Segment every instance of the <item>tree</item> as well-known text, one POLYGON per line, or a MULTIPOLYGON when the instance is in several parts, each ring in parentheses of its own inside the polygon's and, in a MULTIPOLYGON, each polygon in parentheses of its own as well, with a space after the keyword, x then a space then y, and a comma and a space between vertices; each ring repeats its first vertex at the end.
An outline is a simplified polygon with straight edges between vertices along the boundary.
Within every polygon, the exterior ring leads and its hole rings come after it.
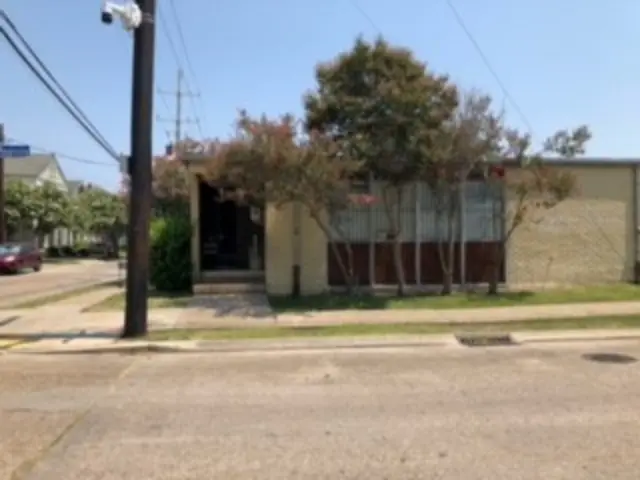
POLYGON ((492 254, 488 294, 497 295, 500 274, 505 258, 506 246, 515 231, 526 223, 538 223, 543 221, 545 212, 553 208, 573 195, 577 188, 575 177, 569 172, 553 168, 546 160, 550 158, 572 159, 585 153, 586 145, 592 136, 588 126, 581 126, 571 131, 560 130, 546 140, 540 152, 531 153, 531 139, 529 135, 523 134, 514 129, 504 128, 502 135, 502 144, 498 154, 500 158, 515 165, 519 171, 508 174, 500 167, 492 169, 489 180, 498 186, 506 197, 513 200, 504 205, 500 202, 494 202, 493 216, 495 222, 503 226, 504 230, 500 249, 492 254))
POLYGON ((154 214, 157 216, 180 215, 189 215, 189 180, 187 168, 178 160, 163 157, 159 157, 154 160, 153 169, 153 181, 152 185, 154 214))
POLYGON ((5 209, 7 233, 11 236, 23 231, 33 231, 36 218, 36 207, 34 203, 34 188, 25 182, 19 181, 8 181, 6 188, 5 209))
POLYGON ((341 55, 332 62, 318 66, 316 71, 317 89, 305 97, 306 129, 325 133, 338 143, 342 152, 363 161, 366 169, 374 174, 375 178, 385 182, 382 197, 389 224, 387 238, 392 242, 394 263, 398 286, 398 294, 404 295, 405 283, 401 254, 401 230, 399 210, 406 185, 414 180, 429 159, 435 157, 440 146, 438 139, 444 125, 451 118, 457 104, 457 90, 447 77, 433 74, 426 70, 426 65, 416 60, 409 50, 393 47, 380 38, 371 44, 359 38, 350 52, 341 55))
POLYGON ((51 182, 45 182, 32 188, 32 201, 34 216, 34 230, 38 238, 39 244, 42 245, 45 236, 51 234, 55 229, 69 226, 72 220, 70 217, 70 201, 67 193, 51 182))
MULTIPOLYGON (((154 216, 159 217, 174 215, 189 215, 189 175, 188 170, 184 164, 175 158, 169 157, 157 157, 153 159, 152 182, 152 203, 154 216)), ((120 195, 127 204, 130 190, 128 175, 122 179, 120 195)), ((189 141, 189 146, 194 142, 189 141)))
POLYGON ((455 247, 455 243, 459 236, 460 210, 462 206, 460 199, 464 192, 464 185, 472 171, 476 170, 487 162, 488 158, 495 155, 500 143, 503 125, 501 115, 493 111, 491 98, 476 91, 471 91, 463 96, 454 116, 444 130, 440 138, 441 146, 438 157, 433 157, 422 173, 422 177, 430 187, 434 203, 438 228, 443 230, 438 237, 438 250, 443 276, 442 294, 448 294, 452 291, 455 247))
POLYGON ((328 136, 314 132, 299 138, 296 133, 296 121, 292 116, 286 115, 278 119, 261 118, 254 119, 242 111, 237 124, 237 135, 228 142, 214 142, 208 145, 208 153, 211 157, 207 170, 207 180, 218 185, 232 185, 237 189, 233 195, 236 201, 244 201, 260 205, 268 203, 278 207, 297 203, 302 205, 327 237, 345 280, 346 285, 351 289, 355 282, 351 250, 347 243, 345 259, 337 247, 335 238, 345 238, 329 221, 329 215, 344 209, 352 202, 362 198, 350 195, 350 181, 361 165, 340 151, 337 144, 328 136))
POLYGON ((126 221, 126 216, 125 205, 120 195, 111 193, 102 189, 96 188, 86 189, 78 194, 75 202, 76 206, 75 210, 78 220, 84 231, 100 236, 108 240, 111 244, 116 254, 119 246, 119 238, 124 232, 126 221))

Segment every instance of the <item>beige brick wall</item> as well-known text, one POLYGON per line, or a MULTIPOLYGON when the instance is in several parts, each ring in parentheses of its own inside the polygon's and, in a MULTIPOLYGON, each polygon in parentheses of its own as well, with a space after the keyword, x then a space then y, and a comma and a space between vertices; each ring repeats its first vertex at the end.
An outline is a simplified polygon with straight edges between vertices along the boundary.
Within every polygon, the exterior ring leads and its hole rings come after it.
MULTIPOLYGON (((635 260, 633 189, 635 179, 633 165, 605 165, 599 164, 555 168, 569 169, 576 177, 578 192, 574 197, 545 212, 540 223, 527 222, 515 231, 507 247, 507 282, 511 285, 559 285, 609 283, 632 280, 633 276, 633 267, 635 260)), ((515 171, 509 171, 507 175, 513 175, 515 171)))

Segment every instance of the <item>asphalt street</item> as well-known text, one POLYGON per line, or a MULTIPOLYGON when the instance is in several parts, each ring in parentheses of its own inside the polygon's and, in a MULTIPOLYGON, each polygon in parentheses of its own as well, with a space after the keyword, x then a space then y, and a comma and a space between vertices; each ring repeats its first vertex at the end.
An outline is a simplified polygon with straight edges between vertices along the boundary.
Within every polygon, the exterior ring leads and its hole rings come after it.
POLYGON ((14 275, 0 275, 0 307, 40 296, 51 294, 64 290, 78 288, 95 283, 110 281, 118 279, 118 262, 88 261, 82 261, 76 264, 59 265, 45 264, 40 272, 35 273, 30 271, 14 275))
POLYGON ((221 354, 189 354, 126 356, 48 356, 8 354, 0 357, 0 479, 60 480, 125 479, 389 479, 516 480, 520 479, 637 480, 640 469, 640 361, 640 346, 637 341, 592 343, 544 344, 523 347, 471 348, 462 347, 221 354))

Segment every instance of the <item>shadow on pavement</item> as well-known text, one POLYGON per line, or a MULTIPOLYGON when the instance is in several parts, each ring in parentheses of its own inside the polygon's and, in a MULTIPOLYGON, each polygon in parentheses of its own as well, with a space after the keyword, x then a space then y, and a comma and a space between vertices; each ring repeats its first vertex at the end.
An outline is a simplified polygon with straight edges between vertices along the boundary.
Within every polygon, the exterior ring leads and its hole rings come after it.
POLYGON ((600 363, 627 364, 634 363, 639 360, 634 357, 629 355, 614 353, 588 353, 583 355, 582 354, 582 358, 589 361, 600 363))

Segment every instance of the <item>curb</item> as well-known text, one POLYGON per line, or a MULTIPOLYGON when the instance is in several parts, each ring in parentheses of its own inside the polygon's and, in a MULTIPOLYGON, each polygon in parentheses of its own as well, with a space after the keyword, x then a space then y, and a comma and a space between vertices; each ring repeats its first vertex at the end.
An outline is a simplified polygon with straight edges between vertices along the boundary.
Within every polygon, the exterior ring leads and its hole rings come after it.
POLYGON ((54 355, 91 354, 123 354, 230 353, 318 351, 369 349, 417 348, 440 347, 475 348, 497 348, 509 345, 513 347, 541 344, 640 340, 640 330, 620 331, 587 331, 527 332, 484 334, 471 334, 472 342, 467 341, 460 334, 428 335, 404 335, 380 337, 339 337, 316 339, 295 339, 279 340, 275 339, 255 340, 147 341, 123 341, 93 346, 73 345, 73 341, 55 348, 47 347, 38 348, 37 342, 20 342, 0 350, 4 353, 15 354, 54 355), (511 341, 505 343, 505 337, 511 341))

